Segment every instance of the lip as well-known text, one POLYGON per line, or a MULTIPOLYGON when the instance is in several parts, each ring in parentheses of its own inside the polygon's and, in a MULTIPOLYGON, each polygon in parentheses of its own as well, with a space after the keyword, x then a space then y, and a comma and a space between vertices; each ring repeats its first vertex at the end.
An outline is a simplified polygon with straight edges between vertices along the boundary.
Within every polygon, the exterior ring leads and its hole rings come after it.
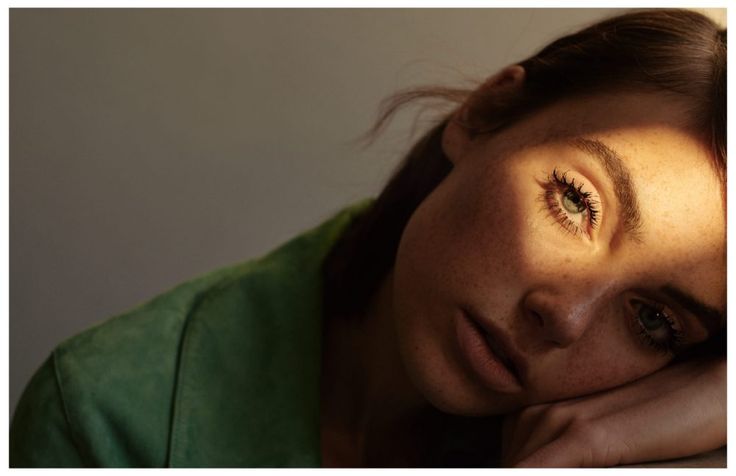
POLYGON ((456 332, 460 349, 472 369, 478 376, 485 386, 502 393, 514 393, 522 390, 522 383, 527 371, 527 362, 516 351, 509 341, 508 337, 491 323, 487 321, 482 321, 469 312, 463 309, 458 315, 455 322, 456 332))

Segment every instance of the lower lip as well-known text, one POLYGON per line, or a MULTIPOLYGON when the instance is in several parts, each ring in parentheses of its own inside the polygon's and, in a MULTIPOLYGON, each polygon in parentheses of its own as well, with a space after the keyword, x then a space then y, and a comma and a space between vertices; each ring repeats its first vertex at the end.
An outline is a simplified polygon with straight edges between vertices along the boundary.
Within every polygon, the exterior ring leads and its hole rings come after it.
POLYGON ((463 311, 456 319, 456 332, 461 352, 483 384, 490 389, 503 393, 510 393, 517 392, 522 390, 520 382, 493 351, 487 342, 485 335, 480 329, 463 311))

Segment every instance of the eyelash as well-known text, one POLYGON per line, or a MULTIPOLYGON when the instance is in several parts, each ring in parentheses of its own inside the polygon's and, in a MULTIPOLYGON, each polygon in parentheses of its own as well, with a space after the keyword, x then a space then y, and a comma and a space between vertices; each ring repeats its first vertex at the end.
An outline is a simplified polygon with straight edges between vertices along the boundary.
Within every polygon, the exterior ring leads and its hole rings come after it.
POLYGON ((573 204, 582 203, 585 209, 579 212, 586 214, 586 218, 593 230, 598 227, 600 213, 598 201, 592 198, 592 193, 588 191, 583 191, 584 184, 582 183, 576 186, 575 179, 567 179, 567 172, 560 174, 556 167, 547 178, 547 186, 545 191, 543 197, 551 213, 564 229, 576 236, 583 233, 590 237, 590 232, 577 224, 570 218, 570 211, 565 211, 561 204, 561 200, 567 198, 575 203, 573 204), (578 199, 577 203, 573 200, 578 199))
POLYGON ((681 346, 683 339, 682 331, 678 330, 675 322, 665 310, 665 306, 658 304, 649 304, 641 300, 636 299, 631 301, 631 306, 634 311, 632 315, 632 319, 636 332, 645 344, 662 353, 667 353, 674 352, 681 346), (647 330, 638 312, 645 307, 649 309, 654 310, 657 315, 662 317, 658 319, 666 327, 664 330, 667 335, 663 338, 657 338, 652 334, 659 329, 647 330))

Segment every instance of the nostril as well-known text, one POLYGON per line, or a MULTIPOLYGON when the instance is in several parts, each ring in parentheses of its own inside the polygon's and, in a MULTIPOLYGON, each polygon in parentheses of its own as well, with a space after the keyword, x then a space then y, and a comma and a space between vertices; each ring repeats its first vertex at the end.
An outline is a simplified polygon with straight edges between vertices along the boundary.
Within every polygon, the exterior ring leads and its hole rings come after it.
POLYGON ((598 296, 593 299, 585 296, 572 295, 561 293, 554 294, 550 291, 536 290, 524 296, 521 305, 520 315, 530 331, 535 331, 539 339, 561 348, 569 346, 584 334, 590 323, 595 310, 594 306, 599 301, 598 296))
POLYGON ((540 293, 533 293, 525 296, 521 303, 521 314, 530 325, 534 326, 535 322, 540 329, 545 327, 545 320, 544 316, 548 314, 548 303, 540 293))

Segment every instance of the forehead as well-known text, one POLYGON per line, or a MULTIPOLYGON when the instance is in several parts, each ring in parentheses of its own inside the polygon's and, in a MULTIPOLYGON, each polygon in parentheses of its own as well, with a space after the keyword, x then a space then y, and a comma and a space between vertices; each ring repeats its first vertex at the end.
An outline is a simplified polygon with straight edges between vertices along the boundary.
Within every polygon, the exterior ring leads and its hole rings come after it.
POLYGON ((722 187, 712 168, 708 150, 689 135, 677 129, 660 124, 601 131, 596 136, 618 152, 629 171, 641 217, 640 242, 627 248, 634 260, 640 254, 653 264, 651 268, 671 274, 667 280, 681 287, 698 290, 698 294, 707 298, 711 302, 722 302, 725 298, 725 266, 726 226, 722 187))

